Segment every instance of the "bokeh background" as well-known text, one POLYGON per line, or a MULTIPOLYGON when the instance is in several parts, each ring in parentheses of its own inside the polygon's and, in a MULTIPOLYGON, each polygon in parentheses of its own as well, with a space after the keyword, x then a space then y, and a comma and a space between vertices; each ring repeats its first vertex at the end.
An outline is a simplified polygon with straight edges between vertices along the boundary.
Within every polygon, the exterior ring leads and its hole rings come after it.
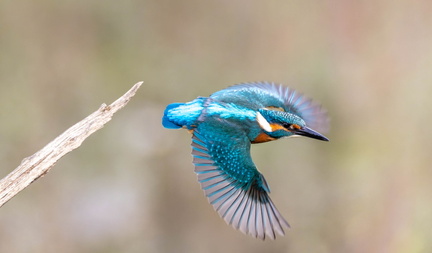
POLYGON ((283 1, 216 1, 132 0, 122 1, 68 0, 0 1, 0 176, 4 177, 18 165, 22 159, 34 153, 63 131, 95 110, 103 103, 110 103, 140 80, 146 81, 134 99, 101 130, 92 136, 78 149, 61 159, 50 173, 30 186, 0 209, 0 252, 316 252, 391 252, 399 253, 432 252, 432 134, 430 129, 432 102, 432 1, 283 1), (272 199, 292 226, 284 237, 263 242, 243 234, 226 225, 207 202, 193 172, 189 133, 163 129, 160 123, 162 112, 168 103, 189 101, 198 96, 206 96, 236 82, 267 80, 286 84, 321 102, 330 113, 332 129, 327 135, 332 141, 328 143, 298 138, 253 146, 253 158, 272 188, 272 199))

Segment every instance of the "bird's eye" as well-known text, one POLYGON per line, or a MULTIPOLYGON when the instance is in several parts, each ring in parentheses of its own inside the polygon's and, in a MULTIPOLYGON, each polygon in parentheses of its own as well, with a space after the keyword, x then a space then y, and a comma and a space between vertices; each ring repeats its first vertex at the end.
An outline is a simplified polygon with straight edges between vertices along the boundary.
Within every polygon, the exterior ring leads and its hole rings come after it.
POLYGON ((284 123, 282 124, 284 128, 289 129, 291 129, 292 125, 293 124, 286 123, 284 123))
POLYGON ((301 127, 299 125, 295 124, 284 124, 284 127, 289 130, 291 131, 295 130, 299 130, 301 127))

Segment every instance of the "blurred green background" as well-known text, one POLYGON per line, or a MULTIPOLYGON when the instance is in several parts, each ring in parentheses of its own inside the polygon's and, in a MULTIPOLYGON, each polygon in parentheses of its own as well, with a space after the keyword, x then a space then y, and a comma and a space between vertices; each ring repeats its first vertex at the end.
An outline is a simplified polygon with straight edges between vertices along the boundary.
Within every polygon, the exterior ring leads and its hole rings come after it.
POLYGON ((145 81, 135 98, 100 131, 89 138, 81 147, 60 160, 51 172, 31 185, 0 209, 0 252, 312 252, 316 253, 345 252, 432 252, 432 134, 430 129, 432 102, 432 1, 214 1, 134 0, 121 1, 65 0, 17 1, 5 0, 0 2, 0 170, 2 178, 19 165, 21 160, 38 150, 67 128, 97 109, 103 102, 110 103, 140 80, 145 81), (240 82, 262 80, 284 83, 321 102, 329 111, 332 128, 327 135, 332 141, 328 143, 299 138, 253 146, 253 158, 272 188, 272 199, 291 225, 285 237, 263 242, 245 235, 227 226, 208 203, 194 175, 190 147, 190 136, 187 132, 163 129, 160 123, 163 110, 168 103, 189 101, 240 82))

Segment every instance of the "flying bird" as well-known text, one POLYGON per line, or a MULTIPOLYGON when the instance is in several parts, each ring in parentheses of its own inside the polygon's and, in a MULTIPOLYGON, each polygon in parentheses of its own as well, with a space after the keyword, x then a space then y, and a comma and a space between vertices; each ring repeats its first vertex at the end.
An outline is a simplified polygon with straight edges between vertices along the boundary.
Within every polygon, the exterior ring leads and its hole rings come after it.
POLYGON ((173 129, 186 128, 192 135, 192 155, 198 180, 210 203, 219 214, 226 222, 244 233, 263 240, 267 237, 275 239, 277 233, 284 236, 284 229, 289 228, 289 224, 282 216, 269 197, 270 189, 264 177, 258 170, 252 159, 250 152, 251 144, 267 142, 286 137, 303 136, 325 141, 330 140, 320 133, 328 130, 328 119, 326 111, 319 105, 292 89, 279 84, 264 82, 255 82, 238 84, 216 92, 208 97, 199 97, 188 103, 174 103, 167 106, 162 119, 162 123, 165 128, 173 129))

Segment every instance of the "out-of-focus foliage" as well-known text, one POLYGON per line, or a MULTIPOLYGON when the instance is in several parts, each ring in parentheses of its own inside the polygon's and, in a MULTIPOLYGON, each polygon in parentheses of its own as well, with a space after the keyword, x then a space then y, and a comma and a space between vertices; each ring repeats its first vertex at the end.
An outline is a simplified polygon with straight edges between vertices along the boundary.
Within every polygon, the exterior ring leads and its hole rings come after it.
POLYGON ((432 135, 430 130, 432 102, 432 1, 426 1, 197 1, 118 1, 73 0, 0 1, 0 172, 2 178, 19 164, 21 159, 36 151, 68 127, 93 111, 103 102, 110 102, 139 80, 146 81, 134 100, 103 129, 86 141, 82 147, 63 158, 49 174, 36 182, 0 209, 0 252, 323 252, 395 252, 399 253, 432 252, 432 135), (194 176, 190 153, 190 137, 187 132, 162 129, 160 119, 165 105, 172 102, 188 101, 240 82, 261 80, 282 82, 321 102, 328 110, 333 122, 328 143, 298 138, 253 146, 253 155, 271 187, 273 200, 292 226, 285 237, 263 242, 244 235, 227 226, 207 202, 194 176))

